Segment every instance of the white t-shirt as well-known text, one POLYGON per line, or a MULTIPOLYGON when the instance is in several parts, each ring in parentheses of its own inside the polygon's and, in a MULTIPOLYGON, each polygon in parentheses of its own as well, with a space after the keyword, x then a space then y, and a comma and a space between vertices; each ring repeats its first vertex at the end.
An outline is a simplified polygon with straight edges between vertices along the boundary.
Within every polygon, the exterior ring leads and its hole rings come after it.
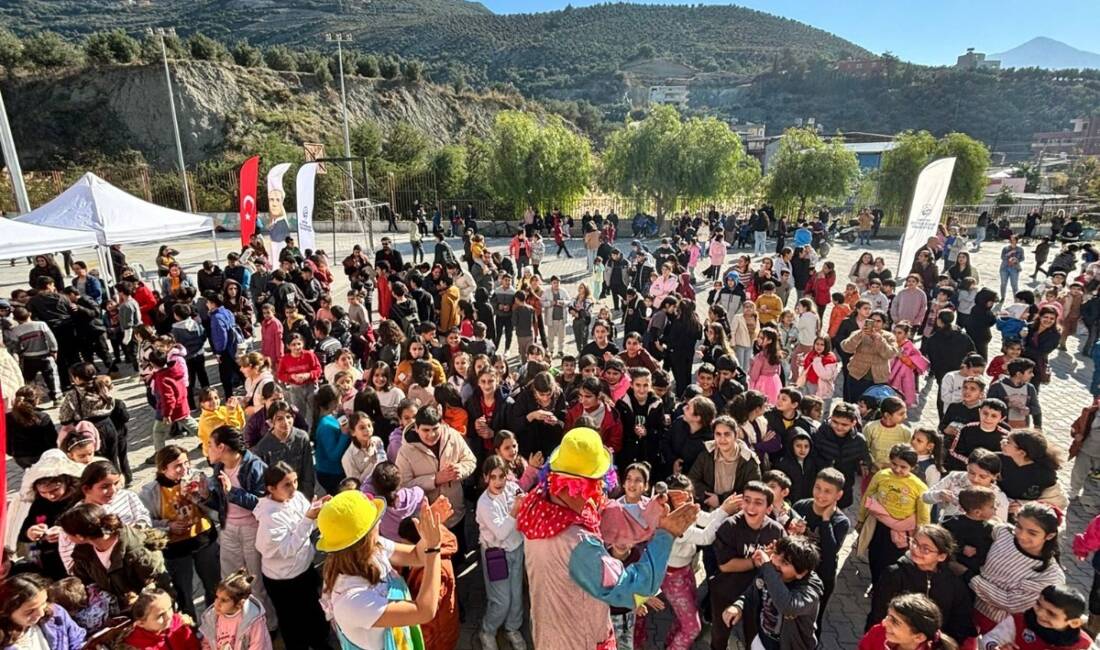
POLYGON ((16 650, 51 650, 44 634, 39 626, 35 625, 28 629, 13 646, 16 650))
POLYGON ((373 627, 384 612, 389 602, 389 578, 397 577, 389 561, 394 549, 394 543, 379 536, 378 540, 381 551, 375 554, 374 558, 382 568, 383 581, 374 586, 361 577, 342 575, 337 578, 330 596, 330 611, 335 622, 348 640, 364 650, 379 650, 383 648, 385 628, 373 627))
POLYGON ((104 551, 93 548, 98 559, 105 569, 109 569, 111 564, 111 557, 113 550, 117 544, 117 537, 114 543, 106 550, 104 551))

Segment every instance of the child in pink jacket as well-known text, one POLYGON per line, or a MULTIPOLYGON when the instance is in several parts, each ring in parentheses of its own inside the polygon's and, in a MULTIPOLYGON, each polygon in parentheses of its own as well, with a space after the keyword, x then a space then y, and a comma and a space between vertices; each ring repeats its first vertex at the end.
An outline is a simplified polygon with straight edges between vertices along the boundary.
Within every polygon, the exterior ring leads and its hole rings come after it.
POLYGON ((927 372, 929 368, 930 362, 918 349, 910 339, 911 328, 908 322, 902 321, 894 325, 893 331, 898 345, 898 355, 891 361, 889 385, 900 393, 908 407, 913 407, 917 401, 917 377, 927 372))
POLYGON ((271 361, 271 367, 277 368, 280 360, 284 354, 283 333, 283 325, 275 315, 275 307, 270 303, 262 305, 261 338, 261 353, 271 361))
POLYGON ((710 265, 707 273, 707 277, 714 280, 719 279, 720 270, 724 262, 727 250, 725 239, 722 230, 717 230, 710 242, 708 250, 710 265))

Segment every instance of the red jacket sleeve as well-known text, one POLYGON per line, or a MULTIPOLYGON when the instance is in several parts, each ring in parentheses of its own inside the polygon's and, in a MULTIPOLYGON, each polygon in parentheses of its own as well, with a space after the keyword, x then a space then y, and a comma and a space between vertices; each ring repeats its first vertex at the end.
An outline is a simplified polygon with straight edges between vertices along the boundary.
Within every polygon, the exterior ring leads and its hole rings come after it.
POLYGON ((605 404, 605 413, 603 422, 601 428, 601 435, 604 445, 611 448, 615 453, 619 453, 622 449, 623 428, 616 409, 609 402, 605 404))
POLYGON ((293 357, 288 354, 280 358, 277 370, 277 377, 281 383, 291 383, 292 381, 291 377, 292 371, 291 365, 293 362, 293 357))

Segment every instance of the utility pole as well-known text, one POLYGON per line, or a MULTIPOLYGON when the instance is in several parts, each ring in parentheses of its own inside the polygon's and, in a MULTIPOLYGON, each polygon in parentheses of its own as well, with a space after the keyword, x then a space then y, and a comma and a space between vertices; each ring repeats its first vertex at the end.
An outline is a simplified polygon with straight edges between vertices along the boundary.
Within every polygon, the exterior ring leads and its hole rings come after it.
POLYGON ((174 94, 168 61, 165 37, 169 35, 175 36, 175 29, 156 28, 147 30, 151 34, 159 37, 171 111, 171 115, 177 155, 177 161, 181 177, 186 212, 192 212, 192 207, 186 170, 174 98, 174 94))
MULTIPOLYGON (((344 158, 351 159, 349 123, 342 53, 342 44, 352 42, 352 34, 334 33, 325 33, 326 42, 335 42, 338 47, 338 60, 342 106, 342 113, 344 148, 344 158)), ((352 163, 347 161, 347 188, 349 199, 355 199, 355 194, 352 163)))
POLYGON ((27 193, 22 172, 2 95, 0 93, 0 147, 12 180, 13 189, 19 213, 24 215, 32 210, 27 193))

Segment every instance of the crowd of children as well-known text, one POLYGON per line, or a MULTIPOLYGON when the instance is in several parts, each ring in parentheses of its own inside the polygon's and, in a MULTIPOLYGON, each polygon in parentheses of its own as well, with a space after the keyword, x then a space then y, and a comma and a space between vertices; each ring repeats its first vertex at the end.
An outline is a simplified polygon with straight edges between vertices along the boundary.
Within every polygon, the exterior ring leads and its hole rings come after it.
MULTIPOLYGON (((1069 498, 1090 498, 1100 474, 1098 405, 1085 409, 1073 430, 1071 495, 1057 481, 1062 459, 1044 435, 1039 393, 1051 352, 1085 322, 1100 280, 1094 266, 1056 270, 1040 304, 1021 291, 996 317, 957 232, 921 249, 901 291, 882 260, 863 254, 839 293, 833 262, 819 261, 812 246, 780 247, 775 257, 724 259, 730 240, 713 218, 705 245, 695 242, 702 214, 652 250, 635 240, 628 255, 614 246, 614 228, 583 223, 593 273, 571 297, 557 276, 542 280, 544 250, 534 222, 502 253, 490 252, 482 235, 467 231, 460 254, 437 232, 434 263, 407 264, 387 237, 372 261, 357 249, 342 265, 351 287, 346 308, 332 299, 333 272, 323 251, 298 251, 291 240, 270 263, 263 240, 230 257, 225 270, 207 263, 194 284, 166 249, 159 292, 125 273, 114 298, 89 296, 83 279, 70 299, 41 271, 17 312, 10 342, 30 383, 40 376, 60 405, 61 432, 39 406, 37 390, 20 389, 8 420, 9 452, 25 470, 16 525, 19 548, 0 583, 0 647, 22 649, 99 647, 264 650, 279 638, 286 648, 457 648, 467 580, 483 580, 486 602, 478 630, 480 648, 526 650, 526 623, 550 650, 562 614, 524 606, 539 570, 555 567, 607 607, 607 629, 584 630, 601 647, 691 649, 707 627, 713 650, 735 642, 763 650, 817 648, 846 545, 869 565, 870 611, 860 649, 1086 648, 1100 621, 1100 577, 1088 599, 1067 585, 1059 548, 1069 498), (136 487, 126 458, 129 415, 106 373, 122 356, 134 365, 154 410, 155 479, 136 487), (115 356, 59 338, 79 325, 59 312, 90 303, 118 333, 115 356), (934 381, 938 424, 912 427, 908 415, 934 381), (596 543, 604 576, 573 575, 588 543, 596 543), (995 322, 1005 335, 1003 355, 987 359, 988 334, 995 322), (650 620, 666 608, 674 620, 665 638, 654 639, 650 620), (597 447, 567 458, 561 446, 590 434, 597 447), (703 255, 711 292, 695 298, 696 268, 703 255), (580 530, 578 548, 547 545, 548 537, 580 530), (208 348, 217 364, 221 395, 206 375, 208 348), (188 433, 199 439, 196 455, 173 442, 188 433), (44 351, 70 362, 62 379, 44 351), (564 334, 572 329, 577 351, 567 355, 564 334), (608 474, 587 466, 605 453, 608 474)), ((1100 517, 1073 539, 1074 555, 1092 558, 1099 577, 1100 517)), ((543 584, 533 602, 562 596, 543 584)), ((557 212, 546 226, 560 234, 557 212)))

